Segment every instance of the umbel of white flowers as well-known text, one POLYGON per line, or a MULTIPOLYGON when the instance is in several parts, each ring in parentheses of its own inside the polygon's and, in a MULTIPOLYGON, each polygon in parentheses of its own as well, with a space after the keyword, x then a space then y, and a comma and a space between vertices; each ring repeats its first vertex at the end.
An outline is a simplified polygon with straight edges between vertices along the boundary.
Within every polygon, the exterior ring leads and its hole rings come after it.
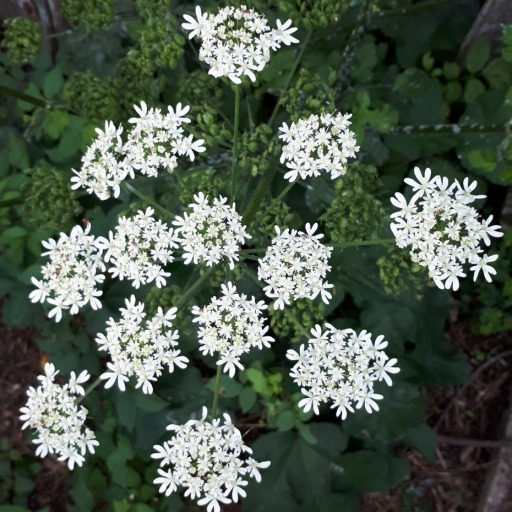
POLYGON ((461 185, 457 179, 450 183, 447 177, 431 176, 431 170, 427 168, 423 174, 417 166, 414 171, 417 182, 409 177, 404 182, 411 187, 414 194, 409 201, 399 191, 390 201, 399 210, 392 214, 391 229, 396 238, 397 246, 401 248, 410 247, 411 259, 420 265, 428 268, 429 274, 439 288, 457 290, 459 286, 459 278, 466 276, 462 265, 469 263, 476 279, 481 270, 488 283, 492 280, 491 276, 497 273, 489 263, 498 259, 497 255, 489 256, 484 254, 480 244, 491 245, 490 237, 503 237, 500 225, 492 225, 493 215, 489 216, 485 221, 481 221, 478 211, 469 205, 476 200, 485 198, 485 195, 475 195, 471 192, 478 186, 476 181, 471 182, 466 177, 461 185))
POLYGON ((268 25, 266 17, 242 5, 238 7, 226 7, 221 9, 214 15, 202 12, 200 7, 196 6, 196 18, 189 15, 184 15, 185 21, 181 26, 190 33, 188 38, 198 37, 201 41, 199 52, 199 58, 210 66, 208 73, 215 77, 226 77, 236 84, 241 84, 241 77, 246 76, 252 81, 256 80, 255 72, 261 71, 270 59, 270 50, 278 50, 282 44, 287 45, 300 42, 291 35, 298 29, 291 26, 291 19, 283 24, 277 19, 277 28, 271 29, 268 25))
POLYGON ((298 351, 288 349, 287 358, 296 362, 289 375, 299 386, 304 397, 298 404, 306 413, 313 408, 314 414, 320 414, 319 407, 322 403, 332 402, 331 408, 336 408, 336 415, 346 419, 347 411, 354 412, 353 404, 358 409, 364 406, 368 414, 379 409, 375 401, 384 397, 374 392, 374 382, 383 380, 391 387, 392 381, 388 374, 399 373, 399 368, 395 367, 397 359, 390 359, 384 351, 388 344, 381 335, 372 343, 372 335, 364 330, 358 334, 352 329, 339 330, 328 323, 324 332, 318 324, 311 331, 311 338, 308 345, 301 345, 298 351))
POLYGON ((269 468, 270 461, 258 462, 250 456, 253 450, 244 444, 241 433, 233 424, 228 414, 223 414, 224 423, 218 418, 210 422, 206 420, 208 410, 204 406, 201 420, 191 420, 183 425, 170 424, 166 429, 174 433, 173 437, 161 445, 154 445, 155 452, 150 457, 160 460, 159 476, 153 482, 160 485, 159 491, 168 495, 177 491, 179 487, 185 488, 184 496, 196 500, 199 506, 207 505, 207 512, 221 512, 220 503, 228 504, 246 496, 244 488, 248 484, 247 477, 254 478, 258 483, 262 480, 258 469, 269 468), (169 465, 170 469, 164 470, 169 465))
POLYGON ((87 451, 94 453, 94 447, 98 445, 94 433, 84 425, 88 410, 84 407, 78 405, 77 398, 85 394, 82 384, 88 381, 90 376, 87 371, 83 371, 77 376, 72 371, 69 383, 62 386, 55 382, 55 378, 58 373, 52 363, 46 363, 44 368, 45 374, 37 377, 41 383, 37 388, 31 387, 27 390, 28 400, 25 406, 20 409, 21 414, 20 419, 25 422, 21 428, 31 427, 37 431, 37 437, 32 441, 38 445, 36 455, 44 457, 48 454, 57 454, 60 461, 67 461, 68 466, 71 471, 76 463, 80 467, 85 460, 84 456, 87 451))
POLYGON ((257 302, 253 296, 249 300, 245 294, 239 295, 233 283, 221 284, 222 297, 213 297, 210 303, 203 308, 193 307, 192 312, 196 317, 193 321, 199 323, 200 327, 198 334, 201 353, 212 355, 217 351, 220 356, 216 364, 224 366, 224 372, 228 372, 230 377, 234 377, 237 367, 243 371, 244 367, 239 360, 242 355, 249 352, 251 348, 269 348, 274 339, 267 334, 269 327, 264 325, 264 318, 260 315, 267 307, 263 301, 257 302))
POLYGON ((204 152, 203 140, 194 140, 192 135, 185 136, 182 125, 191 121, 184 116, 191 108, 178 103, 175 108, 169 106, 166 116, 157 108, 148 109, 146 103, 142 101, 140 107, 133 105, 139 117, 132 118, 128 121, 136 126, 128 132, 126 143, 122 141, 123 126, 116 127, 111 121, 106 121, 104 130, 96 128, 97 137, 88 148, 82 159, 82 166, 79 171, 73 170, 75 176, 71 178, 72 189, 85 188, 88 193, 95 193, 102 201, 112 197, 118 198, 120 194, 120 185, 128 177, 135 178, 136 172, 146 176, 154 177, 158 175, 158 169, 163 168, 172 173, 177 166, 177 156, 185 155, 193 162, 196 153, 204 152))
POLYGON ((328 290, 334 287, 324 280, 331 267, 327 264, 333 248, 325 246, 319 241, 324 235, 315 233, 318 227, 318 223, 312 226, 308 223, 305 227, 306 233, 287 228, 282 231, 279 227, 275 226, 277 236, 273 238, 271 244, 268 248, 263 259, 259 261, 258 278, 268 284, 263 288, 268 298, 275 298, 274 309, 282 309, 293 300, 304 298, 313 299, 320 295, 324 302, 328 303, 332 296, 328 290))
POLYGON ((149 394, 153 392, 153 383, 162 373, 163 368, 167 366, 169 373, 173 372, 175 365, 180 368, 185 368, 189 361, 187 357, 183 356, 178 348, 179 335, 177 330, 172 330, 172 321, 176 316, 176 308, 172 308, 165 313, 160 306, 152 319, 145 319, 144 305, 136 300, 134 295, 125 301, 127 308, 121 308, 122 319, 117 322, 111 317, 107 322, 108 327, 106 334, 100 334, 95 338, 100 350, 108 351, 112 361, 107 363, 108 370, 99 377, 106 381, 105 388, 109 388, 116 383, 121 392, 125 390, 125 383, 134 375, 137 379, 136 389, 141 387, 144 393, 149 394))
POLYGON ((354 133, 349 130, 351 114, 333 114, 325 112, 319 116, 314 114, 305 119, 301 119, 289 126, 285 123, 281 126, 279 138, 285 142, 280 161, 290 169, 283 177, 291 182, 299 178, 304 179, 318 176, 325 172, 333 179, 343 175, 347 172, 347 165, 348 158, 353 158, 359 150, 354 133))

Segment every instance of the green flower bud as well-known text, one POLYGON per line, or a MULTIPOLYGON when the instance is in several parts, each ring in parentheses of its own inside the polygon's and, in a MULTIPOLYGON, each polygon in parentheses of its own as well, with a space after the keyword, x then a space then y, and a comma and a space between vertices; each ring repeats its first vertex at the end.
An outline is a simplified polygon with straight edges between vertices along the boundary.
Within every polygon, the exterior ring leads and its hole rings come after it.
POLYGON ((38 54, 43 35, 40 23, 21 17, 6 19, 4 22, 4 33, 0 48, 6 53, 13 63, 18 64, 23 64, 32 62, 38 54))

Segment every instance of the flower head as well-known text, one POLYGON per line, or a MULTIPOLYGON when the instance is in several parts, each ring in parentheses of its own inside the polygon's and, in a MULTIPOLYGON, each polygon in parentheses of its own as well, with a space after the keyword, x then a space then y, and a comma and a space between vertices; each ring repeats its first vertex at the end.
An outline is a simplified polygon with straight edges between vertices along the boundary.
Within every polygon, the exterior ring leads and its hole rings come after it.
POLYGON ((323 172, 329 174, 334 179, 346 173, 347 169, 346 164, 349 158, 354 157, 359 148, 356 144, 355 134, 349 130, 351 114, 333 114, 325 113, 319 116, 312 115, 305 119, 301 119, 296 123, 292 123, 289 127, 285 122, 280 128, 281 133, 278 137, 285 142, 281 157, 281 163, 285 163, 290 170, 283 177, 293 183, 298 177, 303 178, 318 176, 323 172))
POLYGON ((155 281, 157 287, 163 287, 171 273, 163 271, 163 266, 174 261, 173 250, 178 247, 178 239, 172 228, 159 220, 155 220, 153 216, 154 210, 149 207, 144 211, 139 211, 133 218, 121 217, 114 233, 109 232, 109 240, 102 239, 101 246, 105 251, 104 261, 110 262, 111 266, 108 271, 114 276, 122 280, 126 278, 132 281, 134 287, 137 288, 141 285, 155 281))
POLYGON ((220 503, 227 504, 238 501, 239 497, 247 496, 244 487, 248 485, 247 477, 255 478, 258 483, 261 479, 258 469, 265 469, 271 464, 267 461, 259 463, 250 456, 252 450, 243 443, 241 433, 233 424, 228 414, 224 414, 224 424, 218 418, 212 422, 206 421, 207 410, 204 406, 201 420, 190 420, 184 425, 169 425, 167 429, 174 432, 174 436, 162 445, 156 445, 152 458, 160 460, 159 476, 154 481, 159 487, 160 492, 169 495, 178 490, 178 486, 185 488, 185 495, 196 500, 199 506, 207 506, 207 512, 221 512, 220 503), (170 466, 168 470, 163 469, 170 466))
POLYGON ((89 235, 91 224, 87 222, 85 229, 78 225, 73 228, 69 236, 61 232, 58 240, 51 239, 43 242, 43 246, 48 250, 42 254, 49 257, 50 261, 42 267, 42 280, 33 277, 32 281, 37 289, 30 293, 29 297, 32 302, 48 302, 55 307, 50 311, 49 318, 54 317, 57 322, 61 319, 63 310, 69 310, 71 314, 77 314, 80 308, 89 303, 93 309, 99 309, 102 305, 98 297, 102 295, 102 291, 97 289, 97 285, 103 282, 105 277, 103 273, 106 269, 102 256, 103 238, 89 235))
POLYGON ((461 185, 457 180, 450 184, 447 178, 431 175, 431 169, 426 169, 424 175, 419 168, 414 168, 415 180, 406 177, 405 183, 410 185, 414 194, 409 202, 399 192, 390 200, 397 209, 391 216, 392 220, 391 227, 399 248, 410 247, 411 259, 420 265, 428 268, 429 274, 439 288, 457 290, 459 286, 459 278, 466 276, 463 266, 467 263, 471 263, 475 281, 481 269, 486 281, 491 282, 491 275, 496 273, 492 266, 487 263, 497 260, 497 256, 480 255, 484 252, 480 244, 490 245, 490 237, 503 237, 500 225, 491 225, 493 217, 489 216, 485 221, 481 221, 478 211, 469 205, 476 200, 486 196, 472 194, 477 185, 476 181, 470 183, 466 177, 461 185))
POLYGON ((220 9, 215 15, 203 14, 199 6, 196 7, 196 18, 189 15, 184 15, 185 21, 181 26, 190 33, 188 38, 198 37, 202 42, 199 52, 199 59, 210 65, 209 74, 218 77, 225 76, 235 83, 240 84, 242 76, 248 76, 251 81, 256 81, 255 72, 261 71, 270 59, 270 50, 278 50, 282 44, 288 45, 300 42, 291 35, 298 29, 291 27, 291 19, 283 24, 278 20, 276 29, 271 29, 268 25, 267 18, 242 4, 239 8, 230 6, 220 9))
POLYGON ((107 351, 111 358, 111 362, 107 363, 108 371, 103 373, 99 378, 106 380, 105 387, 109 388, 116 383, 121 391, 125 391, 125 383, 134 375, 137 379, 136 389, 142 387, 144 393, 153 393, 152 383, 162 374, 162 369, 167 366, 169 372, 173 372, 175 365, 180 368, 185 368, 189 361, 177 347, 179 335, 177 330, 172 331, 172 321, 176 316, 176 307, 165 312, 159 307, 155 316, 149 320, 145 319, 144 304, 136 302, 135 295, 126 301, 126 308, 120 308, 122 319, 116 323, 112 317, 108 321, 106 334, 99 334, 96 339, 100 350, 107 351))
POLYGON ((261 312, 267 308, 263 301, 257 303, 253 296, 249 301, 245 294, 239 295, 233 283, 229 282, 221 286, 222 297, 213 297, 210 303, 202 309, 194 305, 192 312, 196 317, 193 321, 201 325, 198 333, 201 353, 213 355, 215 351, 219 352, 220 358, 217 364, 224 366, 224 371, 229 373, 230 377, 234 376, 237 366, 240 370, 244 368, 240 361, 242 355, 249 352, 251 348, 257 348, 270 347, 270 342, 274 341, 272 337, 267 334, 269 327, 264 325, 264 320, 261 316, 261 312))
POLYGON ((327 323, 325 332, 317 324, 311 331, 312 336, 307 346, 301 345, 299 352, 288 350, 287 358, 296 362, 289 374, 299 386, 304 397, 298 404, 306 413, 313 408, 314 414, 319 414, 319 406, 323 403, 332 402, 331 408, 336 408, 336 415, 345 419, 348 412, 354 412, 353 406, 360 409, 363 405, 368 413, 379 409, 375 400, 384 398, 375 393, 373 387, 375 381, 383 380, 389 385, 393 384, 388 374, 398 373, 399 369, 395 366, 397 359, 389 359, 383 350, 388 345, 380 335, 373 344, 370 333, 363 331, 358 334, 352 329, 339 330, 327 323))
POLYGON ((189 205, 190 213, 184 213, 183 217, 177 216, 173 222, 182 247, 184 251, 185 264, 205 262, 208 267, 216 264, 224 258, 228 258, 230 270, 234 268, 234 262, 238 260, 239 245, 243 245, 246 239, 251 238, 242 224, 242 217, 237 213, 234 203, 231 207, 227 205, 227 198, 220 196, 213 200, 211 207, 207 197, 201 192, 193 196, 196 202, 189 205))
POLYGON ((87 451, 94 453, 94 447, 98 445, 93 432, 88 428, 84 426, 88 410, 78 404, 77 398, 85 393, 81 385, 89 380, 89 373, 84 370, 77 377, 73 371, 70 383, 62 386, 55 382, 55 378, 58 373, 52 363, 46 363, 44 368, 45 374, 38 377, 41 383, 37 388, 31 387, 27 391, 28 400, 25 406, 20 409, 21 414, 20 419, 25 422, 21 428, 31 427, 37 431, 37 437, 32 441, 38 445, 36 455, 44 457, 48 454, 57 454, 60 461, 67 461, 69 469, 73 469, 75 464, 81 466, 87 451))
POLYGON ((177 103, 175 108, 169 106, 167 115, 157 108, 149 108, 143 100, 140 106, 133 106, 139 116, 129 120, 134 126, 127 134, 126 143, 122 139, 123 127, 118 128, 111 122, 106 122, 104 130, 96 129, 98 136, 88 148, 82 160, 82 166, 79 171, 73 170, 75 176, 71 179, 73 189, 84 187, 90 193, 95 193, 100 199, 105 200, 112 196, 119 197, 121 184, 128 176, 134 178, 137 172, 143 175, 155 177, 161 167, 172 173, 177 166, 177 156, 185 155, 193 162, 196 153, 204 152, 203 139, 194 141, 193 135, 185 136, 182 125, 191 121, 184 116, 191 108, 177 103))
POLYGON ((278 226, 275 227, 277 235, 273 240, 263 259, 259 261, 258 278, 268 284, 263 288, 268 298, 275 298, 274 309, 284 309, 284 304, 290 304, 292 300, 303 298, 315 299, 319 294, 324 302, 328 303, 332 296, 328 290, 334 286, 325 281, 326 274, 332 268, 327 264, 333 248, 324 246, 320 241, 324 234, 314 234, 319 225, 306 224, 306 233, 286 228, 282 233, 278 226))

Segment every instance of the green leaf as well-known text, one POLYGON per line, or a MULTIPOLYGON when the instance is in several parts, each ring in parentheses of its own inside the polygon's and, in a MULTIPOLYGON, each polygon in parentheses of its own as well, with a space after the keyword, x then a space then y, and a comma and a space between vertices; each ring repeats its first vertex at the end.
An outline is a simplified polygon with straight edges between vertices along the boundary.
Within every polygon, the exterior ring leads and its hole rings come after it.
POLYGON ((134 469, 127 465, 127 461, 133 458, 134 454, 132 446, 128 438, 124 436, 119 436, 116 450, 109 455, 107 459, 107 465, 114 481, 123 487, 135 487, 139 485, 140 481, 140 476, 134 469))
POLYGON ((137 417, 136 396, 141 390, 134 390, 131 386, 127 386, 124 392, 120 391, 116 386, 114 393, 115 393, 115 404, 118 418, 120 424, 126 427, 129 431, 133 431, 137 417))
POLYGON ((255 368, 250 368, 246 370, 246 374, 253 387, 256 392, 267 396, 271 395, 271 391, 263 372, 255 368))
MULTIPOLYGON (((239 395, 242 389, 242 385, 233 379, 226 375, 221 374, 219 383, 220 389, 220 396, 224 397, 229 398, 235 397, 239 395)), ((215 384, 215 378, 211 378, 207 385, 207 388, 214 392, 215 384)))
POLYGON ((483 69, 482 74, 492 89, 501 89, 508 88, 512 80, 512 66, 502 58, 497 58, 490 61, 488 65, 483 69))
POLYGON ((56 109, 49 112, 46 116, 41 126, 44 132, 50 139, 57 140, 64 132, 69 123, 70 118, 69 114, 65 111, 56 109))
POLYGON ((476 78, 469 78, 466 84, 464 91, 464 99, 466 103, 472 103, 480 94, 484 93, 486 89, 484 84, 480 80, 476 78))
POLYGON ((436 457, 437 439, 436 432, 426 424, 421 424, 407 432, 404 436, 402 440, 406 445, 416 450, 429 461, 433 461, 436 457))
POLYGON ((31 324, 33 320, 34 312, 31 307, 27 306, 28 300, 28 296, 31 290, 24 286, 15 289, 10 292, 3 307, 3 319, 8 329, 15 327, 25 328, 31 324))
POLYGON ((502 25, 503 34, 502 35, 502 40, 503 44, 508 46, 512 45, 512 25, 502 25))
POLYGON ((370 450, 363 450, 355 452, 349 453, 341 455, 339 464, 342 468, 342 472, 336 473, 334 486, 337 490, 353 492, 382 492, 395 486, 404 480, 408 477, 410 468, 408 462, 404 459, 400 458, 388 453, 370 450))
POLYGON ((473 44, 469 50, 466 59, 466 68, 469 72, 474 74, 483 69, 485 65, 488 61, 490 56, 490 45, 487 39, 480 39, 473 44))
POLYGON ((257 395, 253 388, 245 386, 242 390, 239 395, 239 403, 241 408, 243 412, 248 412, 256 401, 257 395))
POLYGON ((8 133, 8 151, 9 163, 14 167, 23 170, 30 166, 30 162, 25 142, 11 133, 8 133))
POLYGON ((284 431, 291 430, 295 426, 296 420, 295 414, 289 409, 280 413, 277 419, 276 424, 279 431, 284 431))
POLYGON ((449 80, 454 80, 458 78, 460 74, 460 70, 459 65, 453 62, 445 62, 443 65, 443 73, 446 79, 449 80))
POLYGON ((497 163, 495 151, 490 149, 484 150, 473 150, 469 152, 467 156, 469 164, 475 169, 486 172, 492 172, 496 167, 497 163))
POLYGON ((62 73, 59 66, 55 66, 53 69, 46 73, 43 83, 43 91, 44 95, 48 98, 52 98, 58 95, 62 88, 64 81, 62 73))
POLYGON ((137 407, 142 410, 146 412, 157 412, 169 407, 169 403, 161 398, 155 394, 151 394, 137 393, 135 401, 137 407))
POLYGON ((20 506, 12 505, 0 505, 0 512, 29 512, 29 509, 20 506))

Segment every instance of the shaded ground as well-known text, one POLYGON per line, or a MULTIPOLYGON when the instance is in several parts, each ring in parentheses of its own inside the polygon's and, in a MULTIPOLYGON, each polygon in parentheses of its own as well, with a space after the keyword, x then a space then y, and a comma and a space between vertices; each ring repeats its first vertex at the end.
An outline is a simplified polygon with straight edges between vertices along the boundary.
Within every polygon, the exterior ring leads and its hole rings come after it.
MULTIPOLYGON (((361 512, 396 512, 402 509, 413 512, 472 512, 476 510, 483 481, 489 468, 495 463, 496 449, 503 430, 502 419, 509 402, 512 385, 512 332, 485 337, 474 336, 468 327, 460 327, 453 315, 447 327, 447 333, 455 346, 467 355, 473 368, 471 381, 460 388, 433 388, 428 391, 429 403, 426 422, 436 430, 440 440, 435 461, 428 462, 415 452, 407 454, 412 470, 411 479, 389 493, 366 495, 362 501, 361 512)), ((35 332, 31 329, 8 331, 0 324, 0 439, 4 437, 9 439, 11 449, 17 450, 23 458, 34 453, 33 445, 27 444, 18 419, 18 410, 26 401, 26 388, 35 384, 46 359, 34 343, 35 332)), ((64 512, 66 508, 66 467, 54 459, 48 457, 41 461, 41 468, 35 477, 35 486, 30 495, 29 506, 33 511, 47 506, 53 512, 64 512)), ((0 482, 0 495, 8 499, 10 490, 5 482, 0 482)), ((500 511, 512 510, 512 501, 510 507, 500 511)), ((242 510, 238 507, 229 510, 242 510)))
MULTIPOLYGON (((504 429, 504 416, 509 406, 512 389, 512 331, 485 337, 472 335, 469 326, 461 327, 457 322, 455 311, 447 326, 447 334, 455 346, 466 354, 472 366, 472 376, 470 382, 458 388, 433 388, 428 390, 428 407, 425 421, 436 430, 439 437, 436 460, 429 462, 413 451, 407 455, 412 468, 411 478, 396 489, 384 494, 373 493, 364 497, 361 512, 395 512, 402 509, 412 512, 475 512, 478 507, 483 483, 489 469, 495 465, 504 429)), ((506 499, 499 512, 512 511, 512 493, 506 499)), ((509 494, 512 491, 509 478, 509 494)))

